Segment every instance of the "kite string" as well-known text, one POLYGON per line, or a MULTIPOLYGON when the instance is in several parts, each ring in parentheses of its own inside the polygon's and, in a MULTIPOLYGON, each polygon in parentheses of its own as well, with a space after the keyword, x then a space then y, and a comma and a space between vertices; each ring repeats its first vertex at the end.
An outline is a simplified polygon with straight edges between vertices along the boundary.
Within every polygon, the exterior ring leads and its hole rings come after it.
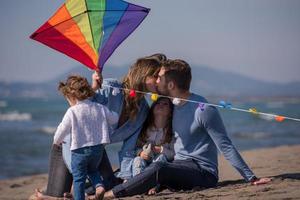
MULTIPOLYGON (((248 110, 240 108, 230 106, 230 108, 227 108, 222 105, 197 101, 186 99, 175 97, 168 96, 164 95, 156 94, 160 97, 165 97, 170 99, 174 99, 175 98, 181 101, 191 102, 192 103, 203 104, 220 108, 230 109, 231 110, 243 112, 250 113, 254 114, 267 116, 272 117, 280 117, 283 119, 287 119, 295 121, 300 122, 300 119, 286 116, 273 114, 269 113, 261 112, 257 111, 253 112, 253 110, 249 109, 248 110)), ((124 90, 128 91, 132 91, 133 89, 129 89, 125 88, 112 86, 110 85, 102 84, 102 86, 124 90)), ((138 90, 134 90, 137 94, 138 93, 146 95, 153 95, 154 93, 139 91, 138 90)))

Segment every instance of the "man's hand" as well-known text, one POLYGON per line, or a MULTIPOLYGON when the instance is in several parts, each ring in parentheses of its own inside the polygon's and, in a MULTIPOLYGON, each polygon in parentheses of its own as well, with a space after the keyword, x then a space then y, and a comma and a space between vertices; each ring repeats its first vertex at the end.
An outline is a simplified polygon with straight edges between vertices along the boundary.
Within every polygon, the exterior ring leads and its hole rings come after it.
POLYGON ((272 181, 272 179, 270 178, 260 178, 256 179, 252 181, 251 182, 252 185, 257 185, 266 184, 272 181))
POLYGON ((103 80, 102 74, 99 72, 95 71, 92 76, 92 89, 95 91, 100 88, 101 88, 101 87, 103 80))
POLYGON ((150 156, 146 153, 143 151, 140 153, 140 157, 145 160, 150 160, 150 156))

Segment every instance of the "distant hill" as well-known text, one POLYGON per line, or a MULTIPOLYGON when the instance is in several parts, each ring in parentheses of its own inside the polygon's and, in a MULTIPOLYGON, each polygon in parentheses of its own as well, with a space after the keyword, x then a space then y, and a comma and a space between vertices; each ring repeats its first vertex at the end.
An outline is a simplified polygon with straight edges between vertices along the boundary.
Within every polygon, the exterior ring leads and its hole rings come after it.
POLYGON ((192 83, 192 90, 196 91, 203 94, 211 96, 224 96, 231 97, 245 96, 243 97, 252 96, 258 96, 263 97, 272 96, 270 97, 279 96, 291 96, 296 97, 300 96, 300 82, 296 82, 284 84, 262 81, 258 80, 245 76, 230 72, 219 70, 214 69, 201 66, 203 67, 196 67, 192 68, 192 74, 193 78, 192 83))
MULTIPOLYGON (((234 73, 218 70, 203 66, 198 66, 192 65, 192 72, 193 76, 192 83, 192 91, 200 94, 206 96, 244 98, 256 96, 254 97, 300 97, 300 82, 284 84, 267 82, 258 80, 234 73)), ((62 74, 53 80, 41 83, 25 83, 21 82, 11 83, 0 82, 0 97, 47 97, 54 98, 58 96, 57 85, 60 80, 65 80, 69 74, 79 74, 84 76, 90 81, 92 72, 84 67, 80 66, 74 68, 66 73, 62 74)), ((122 67, 106 66, 102 75, 106 78, 110 78, 114 77, 120 79, 127 73, 129 67, 122 67)))

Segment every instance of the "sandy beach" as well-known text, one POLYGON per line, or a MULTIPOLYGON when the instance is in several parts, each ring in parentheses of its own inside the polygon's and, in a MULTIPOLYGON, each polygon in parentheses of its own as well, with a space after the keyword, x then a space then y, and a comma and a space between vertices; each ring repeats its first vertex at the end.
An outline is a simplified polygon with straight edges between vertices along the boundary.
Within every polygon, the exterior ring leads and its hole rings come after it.
MULTIPOLYGON (((254 186, 244 182, 242 178, 221 155, 219 158, 219 163, 220 179, 218 187, 210 189, 179 192, 174 193, 170 191, 166 190, 154 196, 141 195, 122 199, 195 199, 300 199, 300 145, 294 146, 283 146, 274 148, 253 150, 242 152, 243 157, 257 176, 260 177, 272 177, 273 181, 269 184, 257 186, 254 186)), ((47 174, 42 174, 40 175, 28 176, 0 181, 0 200, 17 200, 28 199, 33 193, 35 188, 44 188, 47 181, 47 174)))

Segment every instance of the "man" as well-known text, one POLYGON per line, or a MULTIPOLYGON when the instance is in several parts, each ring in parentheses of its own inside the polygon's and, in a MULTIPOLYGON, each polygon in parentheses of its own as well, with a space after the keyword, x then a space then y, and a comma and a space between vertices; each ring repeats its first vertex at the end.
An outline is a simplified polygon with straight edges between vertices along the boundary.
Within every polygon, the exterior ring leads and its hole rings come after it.
POLYGON ((188 101, 181 100, 174 108, 173 119, 173 130, 176 141, 174 146, 175 152, 175 157, 173 163, 153 163, 142 173, 122 184, 115 187, 110 191, 106 193, 106 197, 122 197, 145 193, 151 188, 159 184, 175 190, 189 190, 195 187, 215 187, 218 181, 218 155, 217 148, 221 151, 225 157, 239 173, 243 176, 245 180, 254 184, 262 184, 271 181, 268 178, 258 179, 244 161, 232 143, 227 134, 221 118, 218 111, 215 107, 206 105, 202 108, 199 108, 197 102, 207 103, 206 99, 196 94, 190 93, 191 73, 191 69, 188 63, 182 60, 168 60, 160 70, 157 82, 157 88, 160 94, 181 99, 187 99, 188 101))

